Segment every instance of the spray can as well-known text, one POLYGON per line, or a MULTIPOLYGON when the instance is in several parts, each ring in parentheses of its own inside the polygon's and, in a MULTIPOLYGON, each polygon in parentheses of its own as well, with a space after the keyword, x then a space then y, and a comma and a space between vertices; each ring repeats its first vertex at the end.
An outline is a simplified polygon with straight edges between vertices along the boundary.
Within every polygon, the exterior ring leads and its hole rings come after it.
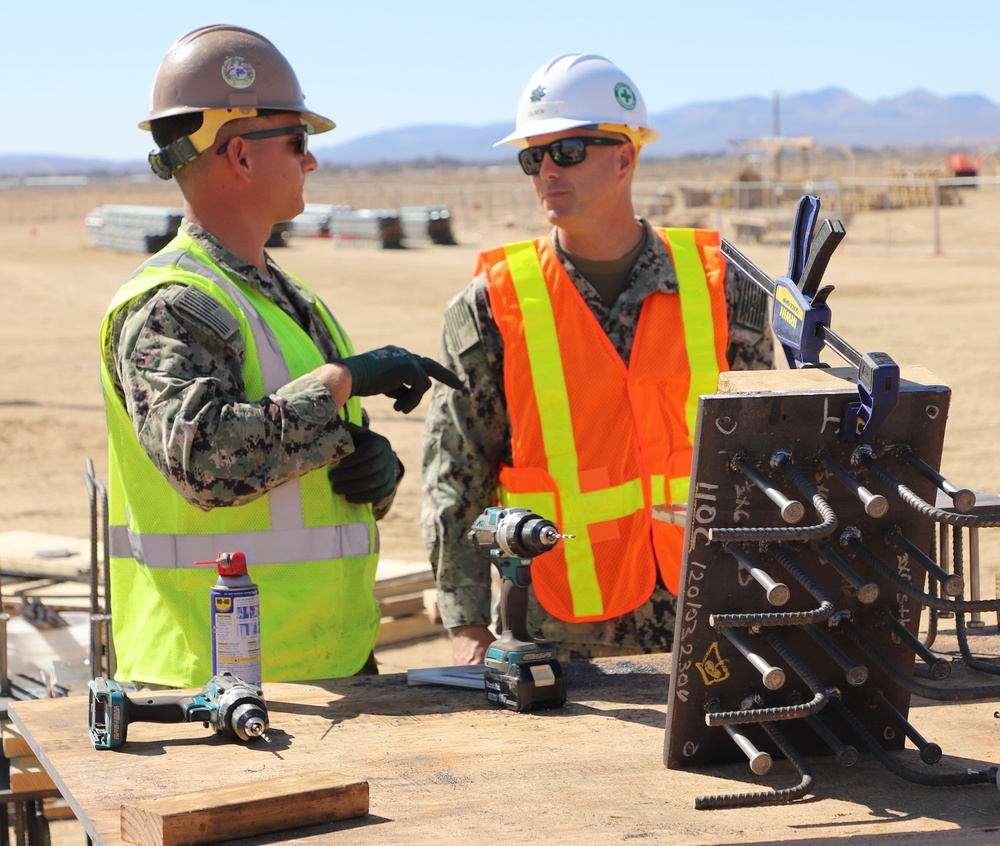
POLYGON ((246 682, 260 687, 262 683, 259 593, 257 585, 249 578, 244 552, 221 553, 215 562, 195 562, 199 564, 216 564, 219 579, 210 591, 212 645, 212 675, 229 672, 246 682))

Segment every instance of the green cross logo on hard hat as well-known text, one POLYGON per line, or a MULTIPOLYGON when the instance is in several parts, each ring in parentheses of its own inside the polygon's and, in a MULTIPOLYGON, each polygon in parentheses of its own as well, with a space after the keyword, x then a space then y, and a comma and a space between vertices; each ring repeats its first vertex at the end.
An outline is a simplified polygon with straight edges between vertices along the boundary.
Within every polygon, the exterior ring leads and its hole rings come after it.
POLYGON ((614 91, 615 97, 620 106, 627 110, 633 110, 637 104, 637 98, 628 83, 621 82, 615 85, 614 91))
POLYGON ((544 97, 546 93, 546 88, 540 85, 531 92, 530 97, 530 102, 535 103, 540 102, 544 97))

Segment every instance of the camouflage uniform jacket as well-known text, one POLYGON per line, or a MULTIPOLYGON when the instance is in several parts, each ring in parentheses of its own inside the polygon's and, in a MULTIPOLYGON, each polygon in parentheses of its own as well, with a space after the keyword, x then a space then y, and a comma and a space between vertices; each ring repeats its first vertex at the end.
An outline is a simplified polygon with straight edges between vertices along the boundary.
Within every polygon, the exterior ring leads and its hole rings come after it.
MULTIPOLYGON (((332 397, 315 376, 305 373, 259 401, 248 401, 242 375, 246 344, 238 331, 225 338, 181 297, 189 286, 167 284, 144 294, 119 311, 111 335, 110 361, 116 362, 112 373, 143 448, 173 487, 190 503, 204 509, 238 505, 252 501, 283 482, 323 466, 335 464, 355 448, 332 397)), ((270 278, 231 253, 207 231, 185 219, 181 228, 240 282, 265 294, 305 329, 327 362, 339 359, 341 355, 316 310, 314 297, 293 281, 267 256, 270 278)), ((373 505, 376 519, 386 514, 393 498, 394 493, 373 505)), ((227 326, 236 321, 219 305, 219 316, 227 326)))
MULTIPOLYGON (((511 464, 510 422, 504 399, 502 339, 491 313, 487 290, 488 279, 483 272, 448 304, 439 360, 462 378, 469 390, 468 397, 436 384, 424 432, 422 529, 436 579, 442 619, 446 628, 491 624, 491 566, 479 556, 466 536, 477 515, 496 502, 500 464, 511 464)), ((673 638, 675 598, 659 581, 650 599, 631 613, 605 622, 570 624, 546 615, 530 592, 529 625, 533 633, 556 643, 563 657, 587 657, 669 649, 673 638)), ((632 269, 628 285, 610 308, 572 264, 552 233, 559 260, 627 366, 644 298, 655 291, 678 292, 678 280, 665 244, 647 228, 646 244, 632 269)), ((731 370, 768 369, 773 368, 773 343, 767 323, 766 295, 731 266, 727 265, 726 290, 729 333, 727 356, 731 370)))

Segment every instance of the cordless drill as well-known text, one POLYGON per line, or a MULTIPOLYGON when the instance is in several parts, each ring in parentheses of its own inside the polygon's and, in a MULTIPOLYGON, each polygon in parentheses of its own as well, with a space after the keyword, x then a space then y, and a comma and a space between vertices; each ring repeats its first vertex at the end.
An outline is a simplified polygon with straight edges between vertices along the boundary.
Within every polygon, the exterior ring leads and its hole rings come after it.
POLYGON ((268 741, 268 715, 261 689, 227 672, 215 676, 207 682, 199 694, 178 697, 168 696, 141 699, 129 698, 117 682, 102 677, 89 682, 90 735, 96 749, 118 748, 126 742, 128 725, 133 722, 173 723, 202 722, 206 728, 211 727, 215 733, 231 735, 244 742, 259 738, 268 741))
POLYGON ((527 631, 528 589, 531 585, 530 566, 534 557, 552 549, 560 539, 574 536, 560 534, 555 524, 524 508, 489 507, 477 518, 468 536, 481 554, 497 566, 501 579, 500 610, 503 630, 501 636, 488 648, 485 663, 485 684, 487 699, 495 704, 518 712, 562 706, 566 700, 566 682, 553 644, 533 639, 527 631))

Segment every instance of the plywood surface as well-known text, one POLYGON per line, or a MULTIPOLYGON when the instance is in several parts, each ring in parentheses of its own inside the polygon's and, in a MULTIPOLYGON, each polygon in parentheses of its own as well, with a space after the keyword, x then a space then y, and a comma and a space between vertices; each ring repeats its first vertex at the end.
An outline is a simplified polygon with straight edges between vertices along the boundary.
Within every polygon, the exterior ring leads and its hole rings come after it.
MULTIPOLYGON (((993 785, 943 789, 913 785, 890 774, 867 754, 852 769, 839 769, 831 758, 812 761, 816 781, 807 799, 788 806, 696 811, 691 804, 695 795, 793 786, 799 779, 786 762, 777 762, 769 775, 757 779, 740 763, 674 772, 662 764, 670 657, 569 664, 569 702, 561 709, 529 715, 493 710, 477 691, 431 686, 407 687, 404 674, 306 684, 271 684, 264 689, 270 710, 272 743, 244 745, 213 736, 200 725, 133 724, 124 748, 98 752, 89 743, 85 697, 14 703, 13 717, 84 822, 95 843, 119 844, 120 805, 327 769, 370 783, 370 813, 358 819, 279 834, 240 839, 242 843, 431 844, 470 842, 620 843, 624 840, 677 844, 757 844, 800 841, 815 844, 870 843, 939 845, 993 843, 1000 818, 1000 795, 993 785)), ((926 737, 940 744, 946 754, 939 769, 959 769, 1000 760, 1000 740, 992 701, 943 705, 914 700, 909 716, 926 737)), ((900 751, 908 763, 919 765, 915 750, 900 751)))

